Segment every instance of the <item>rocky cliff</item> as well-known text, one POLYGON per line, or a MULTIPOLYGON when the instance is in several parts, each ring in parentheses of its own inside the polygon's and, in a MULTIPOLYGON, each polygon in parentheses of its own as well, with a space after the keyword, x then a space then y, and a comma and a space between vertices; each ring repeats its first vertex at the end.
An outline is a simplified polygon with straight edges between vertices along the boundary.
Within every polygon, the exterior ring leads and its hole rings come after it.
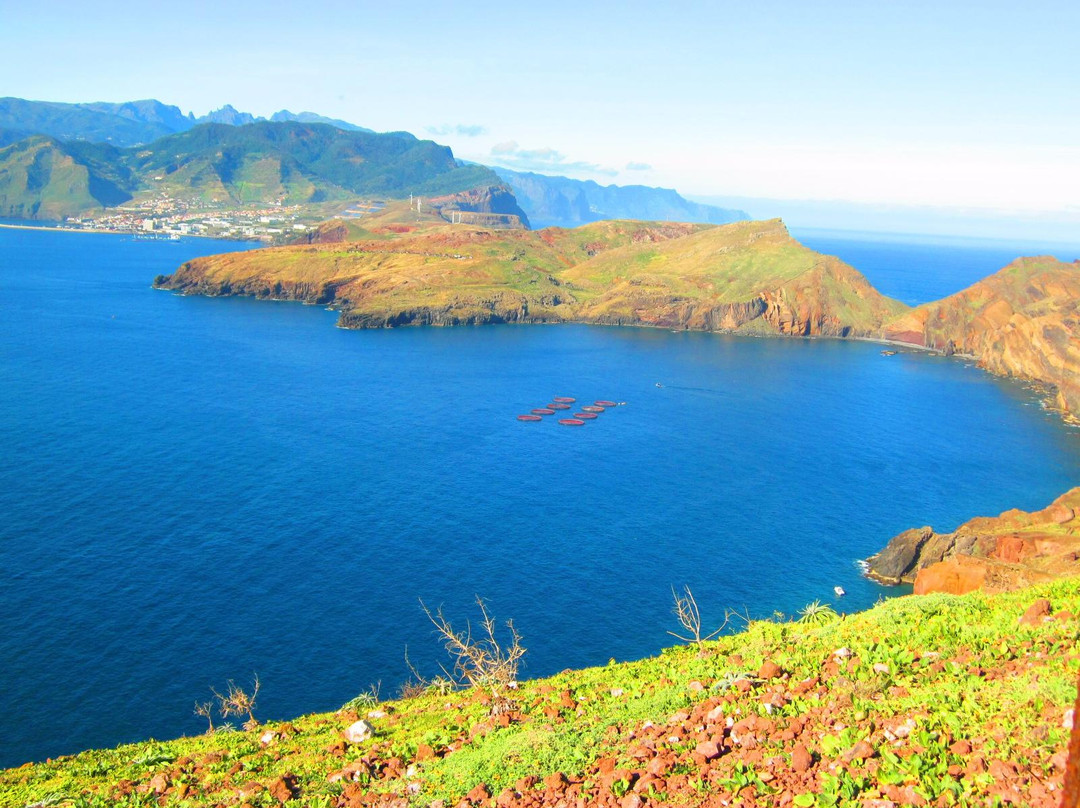
POLYGON ((989 372, 1037 381, 1053 388, 1052 401, 1060 409, 1075 416, 1080 412, 1080 262, 1066 263, 1049 256, 1020 258, 993 275, 950 297, 912 309, 888 324, 882 332, 886 339, 932 348, 945 353, 971 355, 989 372))
POLYGON ((953 533, 940 534, 927 527, 905 531, 892 539, 884 550, 867 560, 869 576, 886 584, 913 583, 916 594, 939 592, 961 594, 978 589, 994 592, 1016 589, 1058 576, 1080 574, 1080 488, 1074 488, 1040 511, 1009 510, 996 517, 978 517, 963 524, 953 533))
POLYGON ((502 322, 587 322, 782 335, 871 336, 906 307, 877 293, 858 272, 836 259, 813 252, 792 239, 780 221, 747 222, 718 227, 671 223, 603 222, 572 230, 500 231, 414 218, 412 225, 380 225, 360 239, 334 243, 350 234, 338 225, 317 234, 319 243, 200 258, 183 265, 174 275, 156 278, 157 287, 196 294, 257 296, 332 305, 341 310, 340 326, 353 328, 410 325, 445 325, 502 322))

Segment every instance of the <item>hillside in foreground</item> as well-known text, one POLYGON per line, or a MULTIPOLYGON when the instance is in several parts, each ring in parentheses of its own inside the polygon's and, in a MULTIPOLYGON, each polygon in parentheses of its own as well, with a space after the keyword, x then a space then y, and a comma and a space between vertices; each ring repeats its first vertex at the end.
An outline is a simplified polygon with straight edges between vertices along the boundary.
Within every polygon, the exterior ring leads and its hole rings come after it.
POLYGON ((339 324, 345 327, 472 324, 496 322, 577 322, 795 335, 866 336, 876 334, 884 323, 906 311, 905 305, 878 294, 862 275, 835 257, 821 255, 794 241, 780 221, 743 222, 721 226, 609 220, 570 230, 551 228, 540 231, 497 231, 436 221, 411 222, 389 207, 382 218, 338 230, 333 243, 317 243, 206 257, 187 262, 172 275, 159 277, 154 285, 190 294, 243 295, 332 305, 341 311, 339 324))
POLYGON ((811 608, 799 622, 754 621, 742 632, 702 645, 671 648, 656 657, 527 681, 507 692, 513 701, 495 716, 486 691, 430 688, 410 698, 381 703, 357 699, 349 708, 255 728, 89 752, 0 772, 0 805, 123 806, 492 806, 598 805, 625 808, 659 805, 827 806, 990 805, 1057 806, 1066 764, 1066 713, 1076 695, 1080 579, 1070 578, 1014 593, 912 596, 887 601, 866 612, 840 618, 811 608), (372 725, 373 738, 345 737, 360 718, 372 725))

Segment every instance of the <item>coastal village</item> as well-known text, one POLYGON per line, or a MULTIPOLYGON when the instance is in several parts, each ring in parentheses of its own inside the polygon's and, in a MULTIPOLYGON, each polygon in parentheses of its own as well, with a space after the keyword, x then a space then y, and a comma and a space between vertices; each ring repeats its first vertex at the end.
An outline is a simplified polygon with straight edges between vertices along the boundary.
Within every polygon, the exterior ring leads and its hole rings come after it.
POLYGON ((109 209, 97 216, 67 217, 59 227, 67 229, 133 234, 143 238, 177 239, 183 236, 198 236, 211 238, 279 242, 307 231, 316 218, 304 214, 303 206, 277 204, 248 207, 227 206, 220 203, 191 200, 185 201, 162 195, 149 200, 109 209))

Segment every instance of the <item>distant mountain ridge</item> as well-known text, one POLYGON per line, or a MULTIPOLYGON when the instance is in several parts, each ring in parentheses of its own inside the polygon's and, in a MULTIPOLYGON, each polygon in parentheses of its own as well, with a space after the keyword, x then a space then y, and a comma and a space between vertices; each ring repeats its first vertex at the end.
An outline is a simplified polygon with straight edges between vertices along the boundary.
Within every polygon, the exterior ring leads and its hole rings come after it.
MULTIPOLYGON (((118 148, 108 144, 61 140, 37 134, 0 148, 0 216, 54 220, 123 204, 141 192, 164 193, 171 197, 223 204, 300 204, 352 199, 358 196, 402 197, 414 193, 432 197, 502 184, 495 173, 483 166, 460 166, 449 148, 402 133, 377 134, 363 131, 347 131, 325 124, 265 121, 243 126, 203 124, 138 147, 118 148)), ((515 203, 503 213, 525 216, 515 203)))
MULTIPOLYGON (((10 97, 0 98, 0 129, 51 136, 60 140, 82 140, 107 143, 120 147, 133 146, 151 142, 167 135, 183 132, 204 123, 217 123, 240 126, 267 120, 236 109, 228 104, 199 117, 153 99, 118 103, 105 102, 73 103, 34 101, 10 97)), ((370 132, 374 131, 344 121, 308 112, 293 113, 282 109, 269 118, 274 122, 325 123, 347 131, 370 132)))
POLYGON ((646 186, 603 186, 594 182, 493 167, 493 171, 512 188, 521 206, 528 214, 531 222, 538 227, 554 226, 573 227, 601 220, 626 219, 722 224, 751 219, 745 211, 712 206, 687 200, 673 190, 646 186))
MULTIPOLYGON (((114 175, 119 167, 87 167, 86 173, 74 167, 91 152, 69 145, 73 142, 110 145, 121 149, 145 145, 155 148, 161 138, 182 134, 207 124, 244 128, 264 123, 324 124, 346 132, 374 134, 372 130, 338 119, 307 112, 276 111, 268 121, 227 104, 198 118, 154 99, 126 102, 63 103, 0 97, 0 150, 38 134, 54 139, 47 149, 40 143, 28 144, 19 152, 5 152, 7 160, 14 158, 15 166, 0 165, 0 215, 54 219, 94 209, 94 200, 114 200, 149 187, 145 178, 128 181, 114 175), (52 170, 72 185, 64 186, 50 179, 52 170), (28 173, 26 163, 32 151, 35 168, 28 173)), ((538 227, 557 226, 570 228, 602 220, 626 219, 721 224, 750 219, 745 211, 689 201, 673 190, 639 185, 620 186, 483 166, 489 175, 487 185, 508 184, 517 200, 514 211, 504 211, 538 227)), ((280 177, 242 180, 243 189, 287 187, 284 197, 293 200, 306 196, 296 183, 297 170, 279 167, 280 177)), ((238 201, 250 195, 219 176, 218 198, 238 201)), ((207 190, 204 181, 214 185, 213 171, 191 179, 200 194, 207 190)), ((334 199, 333 189, 318 188, 309 199, 334 199)), ((386 133, 412 143, 423 142, 406 132, 386 133)), ((424 194, 462 191, 437 185, 436 190, 418 190, 424 194)), ((411 187, 412 180, 403 179, 399 188, 411 187)), ((468 164, 463 170, 480 170, 477 164, 468 164)))

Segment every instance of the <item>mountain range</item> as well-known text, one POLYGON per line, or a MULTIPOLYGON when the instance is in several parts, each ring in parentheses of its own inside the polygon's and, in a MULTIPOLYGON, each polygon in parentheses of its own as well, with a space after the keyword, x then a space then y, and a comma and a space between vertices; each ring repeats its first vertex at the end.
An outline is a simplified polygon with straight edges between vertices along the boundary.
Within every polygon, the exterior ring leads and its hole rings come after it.
MULTIPOLYGON (((60 140, 82 140, 107 143, 120 147, 141 145, 165 136, 186 131, 204 123, 219 123, 237 126, 268 120, 235 109, 228 104, 201 117, 196 117, 191 113, 184 114, 178 107, 152 99, 118 103, 103 102, 73 103, 34 101, 11 97, 0 98, 0 129, 26 134, 45 134, 60 140)), ((282 109, 268 119, 275 122, 325 123, 349 131, 373 131, 337 119, 329 118, 309 112, 294 113, 282 109)))
MULTIPOLYGON (((345 175, 355 176, 348 166, 332 167, 328 159, 311 160, 311 154, 297 162, 267 145, 272 129, 263 128, 257 135, 234 137, 218 128, 181 142, 169 139, 213 124, 244 128, 286 123, 323 124, 345 132, 375 135, 373 131, 345 121, 308 112, 282 110, 265 119, 226 105, 199 118, 153 99, 120 103, 60 103, 0 97, 0 216, 46 219, 85 214, 111 207, 158 187, 139 171, 127 149, 138 147, 154 152, 182 147, 173 163, 202 165, 183 174, 167 170, 172 192, 222 203, 270 202, 281 199, 299 203, 326 201, 361 194, 379 194, 397 198, 413 193, 447 193, 466 189, 458 180, 472 175, 475 187, 507 185, 518 199, 512 210, 486 211, 518 215, 541 226, 573 227, 598 220, 625 218, 711 223, 723 223, 750 218, 743 211, 690 202, 672 190, 639 186, 608 186, 556 176, 463 165, 450 184, 439 178, 448 171, 443 158, 451 151, 403 132, 387 136, 411 141, 417 158, 416 144, 425 143, 446 153, 431 163, 429 175, 421 179, 414 171, 401 173, 395 159, 377 169, 373 163, 387 156, 379 148, 370 153, 357 146, 345 159, 366 161, 365 182, 338 182, 345 175), (231 150, 228 156, 197 155, 184 150, 195 142, 210 148, 215 142, 231 150), (378 183, 368 182, 375 173, 382 177, 378 183), (312 162, 319 163, 317 172, 310 171, 312 162)), ((148 163, 172 164, 166 159, 150 158, 148 163)), ((309 145, 320 139, 308 136, 309 145)))
MULTIPOLYGON (((359 196, 446 195, 481 187, 501 185, 498 176, 483 166, 458 164, 449 148, 402 133, 377 134, 364 131, 346 131, 326 124, 264 121, 242 126, 203 124, 142 146, 124 148, 84 141, 62 141, 46 135, 32 135, 0 149, 0 216, 39 219, 59 219, 121 205, 139 195, 144 201, 164 197, 194 205, 311 204, 339 200, 344 203, 359 196)), ((525 217, 514 203, 510 209, 496 211, 525 217)))

